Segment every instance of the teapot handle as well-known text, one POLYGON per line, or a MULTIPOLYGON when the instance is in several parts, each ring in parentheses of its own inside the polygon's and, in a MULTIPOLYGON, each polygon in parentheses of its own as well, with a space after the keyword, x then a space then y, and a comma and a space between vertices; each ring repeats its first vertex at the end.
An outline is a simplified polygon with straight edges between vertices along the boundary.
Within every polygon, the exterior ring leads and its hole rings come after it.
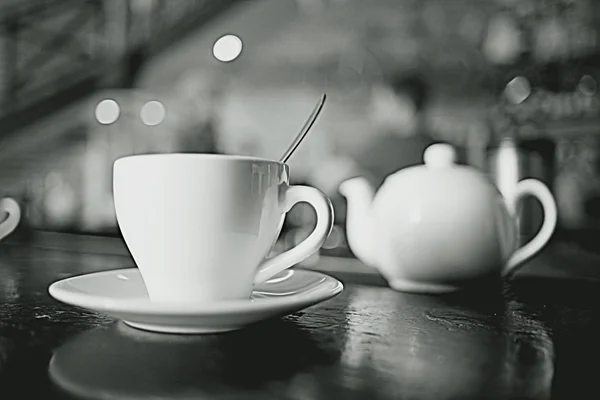
POLYGON ((508 201, 512 201, 510 209, 516 210, 516 204, 528 194, 538 199, 543 208, 544 220, 540 229, 536 235, 528 242, 515 251, 508 261, 503 274, 507 275, 537 254, 549 241, 553 233, 557 223, 557 207, 553 196, 548 188, 540 181, 533 179, 525 179, 518 183, 513 197, 508 201))
POLYGON ((16 227, 17 227, 21 217, 21 213, 19 204, 12 198, 8 197, 0 199, 0 215, 4 213, 6 216, 4 220, 0 220, 0 240, 4 239, 7 236, 14 231, 16 227))

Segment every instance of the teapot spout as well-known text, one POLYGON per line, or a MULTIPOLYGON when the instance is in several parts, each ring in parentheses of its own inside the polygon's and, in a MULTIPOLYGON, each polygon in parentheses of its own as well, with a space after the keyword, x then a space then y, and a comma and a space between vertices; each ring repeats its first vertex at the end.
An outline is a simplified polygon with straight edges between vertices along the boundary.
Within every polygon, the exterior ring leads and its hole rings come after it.
POLYGON ((375 193, 369 182, 363 177, 355 177, 342 182, 339 187, 339 191, 347 200, 346 233, 347 238, 350 248, 356 257, 366 264, 375 267, 377 266, 377 252, 375 244, 373 240, 374 222, 372 216, 372 204, 375 193))

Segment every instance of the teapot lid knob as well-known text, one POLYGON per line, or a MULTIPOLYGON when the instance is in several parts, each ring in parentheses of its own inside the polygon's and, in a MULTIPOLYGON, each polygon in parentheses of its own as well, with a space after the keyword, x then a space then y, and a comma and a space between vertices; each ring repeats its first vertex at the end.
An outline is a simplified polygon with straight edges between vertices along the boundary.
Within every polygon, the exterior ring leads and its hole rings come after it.
POLYGON ((424 157, 424 161, 427 166, 432 167, 446 167, 451 166, 455 163, 456 159, 456 153, 454 147, 448 144, 442 143, 438 143, 430 146, 425 150, 424 157))

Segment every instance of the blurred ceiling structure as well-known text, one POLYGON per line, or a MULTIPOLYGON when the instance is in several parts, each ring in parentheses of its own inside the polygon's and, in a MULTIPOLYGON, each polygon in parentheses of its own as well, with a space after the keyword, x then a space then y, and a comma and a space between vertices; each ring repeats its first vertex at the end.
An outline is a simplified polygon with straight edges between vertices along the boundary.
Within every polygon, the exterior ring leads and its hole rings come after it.
POLYGON ((101 88, 131 86, 137 69, 150 58, 159 54, 233 5, 243 0, 180 0, 176 1, 154 0, 11 0, 0 2, 0 136, 4 136, 57 111, 101 88))

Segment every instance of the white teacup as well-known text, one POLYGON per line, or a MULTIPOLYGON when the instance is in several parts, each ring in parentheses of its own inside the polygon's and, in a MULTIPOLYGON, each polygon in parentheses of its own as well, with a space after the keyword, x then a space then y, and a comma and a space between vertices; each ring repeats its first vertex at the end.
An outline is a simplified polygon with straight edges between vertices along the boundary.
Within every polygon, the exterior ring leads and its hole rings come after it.
POLYGON ((0 240, 4 239, 7 236, 12 233, 19 223, 21 215, 19 204, 13 199, 8 197, 0 199, 0 240))
POLYGON ((255 284, 265 281, 282 271, 302 261, 317 251, 327 238, 333 223, 333 209, 328 198, 316 188, 289 185, 289 167, 282 163, 250 157, 200 154, 152 154, 124 157, 114 162, 114 200, 117 220, 126 243, 141 273, 151 300, 160 303, 190 303, 249 298, 255 284), (315 209, 317 217, 316 227, 308 237, 294 248, 269 259, 265 259, 279 236, 286 212, 298 202, 307 202, 315 209))

